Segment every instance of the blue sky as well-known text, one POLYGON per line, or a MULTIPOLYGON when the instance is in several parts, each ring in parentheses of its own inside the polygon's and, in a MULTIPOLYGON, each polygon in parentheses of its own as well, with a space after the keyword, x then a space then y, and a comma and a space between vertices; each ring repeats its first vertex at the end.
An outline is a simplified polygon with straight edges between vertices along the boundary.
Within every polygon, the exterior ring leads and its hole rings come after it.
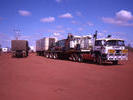
POLYGON ((29 40, 30 45, 35 45, 35 41, 40 38, 45 37, 58 37, 59 39, 66 38, 67 34, 70 33, 77 35, 82 35, 93 34, 97 29, 99 37, 104 37, 110 34, 114 37, 118 38, 122 38, 126 40, 127 43, 131 43, 133 45, 133 8, 132 3, 133 5, 133 0, 0 0, 0 44, 4 47, 9 46, 10 48, 10 40, 15 39, 15 33, 18 32, 20 33, 20 39, 25 39, 29 40))

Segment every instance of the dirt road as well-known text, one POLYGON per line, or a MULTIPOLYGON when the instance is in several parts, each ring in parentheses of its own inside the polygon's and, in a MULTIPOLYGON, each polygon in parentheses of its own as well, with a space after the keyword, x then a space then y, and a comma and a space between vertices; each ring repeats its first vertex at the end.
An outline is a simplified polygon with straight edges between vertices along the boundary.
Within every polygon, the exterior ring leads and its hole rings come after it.
POLYGON ((79 63, 70 61, 58 60, 49 59, 31 54, 26 58, 13 58, 8 54, 2 54, 2 56, 0 56, 0 100, 133 100, 133 53, 129 53, 129 61, 127 62, 121 62, 124 64, 116 65, 99 65, 88 63, 79 63))

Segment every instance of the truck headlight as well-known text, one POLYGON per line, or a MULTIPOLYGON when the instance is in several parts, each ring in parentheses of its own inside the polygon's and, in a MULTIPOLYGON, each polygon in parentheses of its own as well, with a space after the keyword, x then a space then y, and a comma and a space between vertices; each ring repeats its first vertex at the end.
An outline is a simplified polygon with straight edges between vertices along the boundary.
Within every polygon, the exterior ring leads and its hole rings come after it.
POLYGON ((110 49, 109 51, 108 49, 108 53, 115 53, 115 50, 110 49))
POLYGON ((122 53, 128 53, 128 49, 124 49, 123 51, 122 49, 122 53))

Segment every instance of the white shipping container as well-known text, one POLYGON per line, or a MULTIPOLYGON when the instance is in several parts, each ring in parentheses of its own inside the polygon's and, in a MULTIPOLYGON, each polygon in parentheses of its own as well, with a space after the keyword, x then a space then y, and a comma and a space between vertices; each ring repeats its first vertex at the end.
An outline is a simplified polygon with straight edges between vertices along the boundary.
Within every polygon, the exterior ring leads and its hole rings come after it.
POLYGON ((36 51, 46 51, 50 49, 50 47, 52 47, 57 40, 56 38, 43 38, 41 39, 36 41, 36 51))
POLYGON ((36 51, 41 51, 41 40, 37 40, 36 43, 36 51))

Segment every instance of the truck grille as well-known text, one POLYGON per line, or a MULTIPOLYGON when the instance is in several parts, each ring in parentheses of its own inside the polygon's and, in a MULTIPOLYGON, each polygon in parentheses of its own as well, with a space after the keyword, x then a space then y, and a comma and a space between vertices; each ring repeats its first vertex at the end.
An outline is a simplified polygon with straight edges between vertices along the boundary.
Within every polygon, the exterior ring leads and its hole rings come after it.
POLYGON ((121 50, 116 50, 116 54, 120 54, 121 52, 121 50))
POLYGON ((121 50, 116 50, 115 55, 116 56, 121 56, 121 50))
POLYGON ((121 56, 120 52, 119 54, 115 54, 115 56, 121 56))

